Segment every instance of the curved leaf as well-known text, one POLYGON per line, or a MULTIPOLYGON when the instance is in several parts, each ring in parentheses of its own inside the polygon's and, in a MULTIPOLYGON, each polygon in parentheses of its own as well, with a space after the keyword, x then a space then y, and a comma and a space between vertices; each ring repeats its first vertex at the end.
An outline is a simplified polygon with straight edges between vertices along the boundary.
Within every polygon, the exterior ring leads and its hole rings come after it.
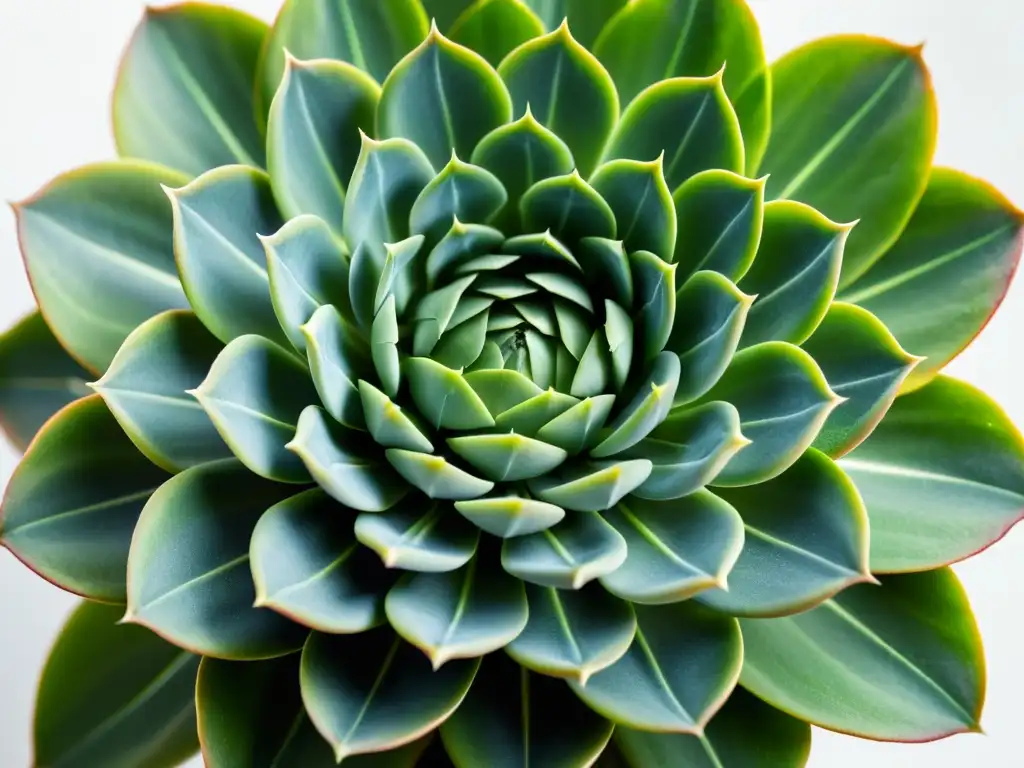
POLYGON ((332 500, 322 490, 314 489, 281 501, 266 511, 254 529, 250 545, 250 563, 256 590, 256 606, 269 608, 304 625, 320 631, 339 634, 365 631, 384 622, 384 596, 394 581, 371 551, 360 545, 353 533, 355 514, 332 500))
POLYGON ((950 169, 934 168, 925 193, 898 240, 870 270, 848 286, 839 298, 865 307, 882 320, 904 348, 927 358, 910 375, 904 389, 918 388, 928 382, 981 331, 1001 303, 1020 261, 1024 215, 996 190, 981 180, 950 169), (957 300, 935 300, 953 294, 957 300))
POLYGON ((616 729, 615 742, 629 765, 638 768, 654 765, 670 766, 674 763, 693 768, 804 768, 811 752, 811 729, 809 725, 775 709, 737 686, 723 707, 708 724, 702 736, 656 734, 620 727, 616 729))
POLYGON ((420 496, 403 501, 384 513, 361 514, 355 522, 355 535, 360 542, 377 553, 387 567, 410 571, 436 573, 452 571, 462 567, 472 559, 476 551, 480 535, 479 529, 454 512, 448 504, 423 500, 420 496))
POLYGON ((443 457, 424 454, 419 452, 400 449, 386 449, 385 454, 387 459, 404 479, 431 499, 464 500, 477 498, 491 491, 494 487, 494 483, 477 477, 463 470, 443 457))
POLYGON ((1002 538, 1024 515, 1024 439, 1000 407, 978 389, 942 375, 922 389, 898 399, 868 439, 839 462, 842 469, 850 475, 864 499, 871 521, 871 568, 879 573, 926 570, 965 559, 1002 538))
POLYGON ((295 437, 300 415, 309 404, 317 402, 317 395, 305 367, 300 360, 272 342, 255 335, 239 336, 220 352, 202 383, 192 392, 229 448, 247 467, 260 476, 283 482, 308 482, 309 475, 299 458, 285 447, 295 437))
POLYGON ((357 384, 372 368, 369 350, 365 342, 339 314, 333 305, 324 305, 317 309, 308 323, 301 328, 304 338, 311 376, 324 408, 340 423, 353 429, 362 429, 365 425, 365 418, 357 384))
POLYGON ((623 101, 627 103, 651 83, 674 77, 712 76, 725 66, 724 87, 737 112, 748 157, 748 167, 756 167, 768 143, 770 123, 770 79, 756 19, 746 3, 735 0, 636 0, 611 19, 594 44, 594 51, 611 73, 623 101))
POLYGON ((94 395, 65 406, 37 435, 7 485, 2 507, 0 542, 18 558, 44 578, 73 593, 100 601, 121 602, 125 600, 125 568, 133 532, 146 499, 170 477, 140 454, 98 396, 94 395))
POLYGON ((610 508, 644 482, 651 473, 652 463, 646 459, 628 459, 594 462, 586 462, 569 466, 547 476, 529 481, 530 490, 539 498, 567 509, 580 512, 587 511, 599 512, 610 508))
POLYGON ((33 291, 47 325, 66 350, 82 365, 94 371, 104 371, 126 337, 143 321, 164 310, 189 307, 174 266, 171 208, 160 189, 161 184, 184 184, 188 179, 167 168, 133 161, 94 164, 60 176, 29 199, 14 206, 22 255, 33 291))
POLYGON ((746 652, 741 684, 768 703, 815 725, 876 740, 922 742, 979 729, 978 720, 984 696, 984 664, 979 634, 962 587, 948 568, 916 574, 887 577, 882 586, 863 585, 851 588, 812 611, 784 619, 744 620, 742 626, 746 652), (845 649, 839 656, 832 652, 835 646, 845 649))
POLYGON ((117 624, 123 609, 85 602, 70 615, 48 656, 39 686, 34 717, 34 764, 63 768, 87 766, 174 768, 197 752, 194 689, 200 658, 167 643, 145 629, 117 624))
POLYGON ((659 354, 652 364, 650 374, 637 388, 637 394, 630 403, 626 405, 608 428, 607 435, 599 444, 590 450, 590 457, 601 458, 616 455, 634 446, 650 434, 668 415, 673 403, 680 374, 679 357, 667 352, 659 354))
POLYGON ((757 485, 731 489, 717 489, 716 493, 739 512, 745 531, 745 544, 730 574, 728 588, 704 592, 697 599, 715 609, 736 616, 772 617, 806 610, 854 584, 873 580, 868 567, 868 517, 856 488, 847 476, 826 456, 814 450, 808 450, 794 465, 777 477, 757 485))
POLYGON ((140 325, 126 340, 103 377, 91 386, 100 394, 126 433, 145 456, 169 472, 176 472, 205 462, 231 457, 231 453, 200 404, 186 392, 200 385, 224 347, 191 312, 176 310, 160 314, 140 325))
POLYGON ((285 218, 291 219, 303 214, 313 214, 327 222, 337 234, 341 234, 346 191, 360 151, 362 131, 372 131, 380 94, 378 83, 356 67, 342 61, 324 60, 303 62, 291 57, 286 62, 283 80, 270 109, 267 142, 267 164, 275 197, 285 218))
POLYGON ((606 394, 588 398, 580 402, 576 402, 547 422, 537 431, 537 438, 562 448, 572 455, 581 453, 590 447, 598 438, 610 414, 615 401, 615 395, 606 394))
POLYGON ((364 380, 359 380, 358 387, 367 427, 377 444, 386 448, 399 448, 427 453, 434 452, 434 446, 414 419, 403 412, 401 408, 380 391, 364 380))
POLYGON ((393 749, 416 741, 450 716, 463 700, 479 668, 480 660, 454 660, 435 672, 421 652, 394 635, 388 628, 352 635, 312 634, 303 650, 300 675, 302 698, 311 719, 323 736, 330 742, 338 762, 350 756, 393 749), (360 663, 352 664, 350 659, 359 659, 360 663))
POLYGON ((268 28, 262 21, 234 9, 199 3, 185 3, 164 8, 148 8, 121 62, 113 97, 113 126, 119 155, 155 161, 196 176, 218 166, 237 164, 261 167, 264 160, 264 145, 254 118, 253 98, 256 64, 268 28))
POLYGON ((426 39, 393 69, 384 81, 377 118, 377 128, 382 138, 402 137, 411 140, 422 149, 435 167, 442 167, 454 152, 469 157, 482 137, 495 128, 510 121, 512 107, 508 92, 495 70, 478 54, 444 37, 434 26, 426 39))
POLYGON ((524 114, 529 106, 541 123, 561 138, 572 152, 579 174, 589 176, 598 163, 604 143, 612 131, 619 116, 619 100, 612 80, 599 61, 572 37, 568 23, 563 23, 558 29, 523 44, 508 55, 498 69, 511 94, 516 114, 524 114))
POLYGON ((743 521, 732 506, 706 491, 701 490, 684 498, 667 501, 647 501, 635 498, 627 500, 604 513, 604 518, 624 537, 629 553, 621 568, 600 578, 602 585, 612 594, 636 604, 658 605, 686 600, 708 589, 725 586, 727 577, 744 546, 743 521))
POLYGON ((176 190, 167 190, 174 213, 174 251, 182 283, 192 309, 214 335, 226 343, 242 335, 255 333, 281 343, 288 341, 275 314, 270 295, 265 250, 258 236, 276 233, 282 224, 271 190, 269 178, 264 172, 241 166, 226 166, 207 172, 186 186, 176 190))
POLYGON ((478 469, 495 482, 512 482, 533 478, 547 473, 563 463, 568 454, 562 449, 539 440, 514 433, 473 435, 448 438, 448 446, 469 464, 478 469))
POLYGON ((847 398, 831 415, 815 441, 814 446, 835 458, 850 451, 868 437, 889 409, 904 382, 921 360, 904 351, 883 323, 868 311, 852 304, 834 302, 813 335, 803 344, 803 348, 815 359, 836 395, 847 398))
POLYGON ((91 393, 85 384, 94 377, 74 360, 60 344, 39 312, 34 312, 22 319, 0 336, 0 428, 16 450, 23 452, 39 430, 55 413, 73 401, 91 393))
POLYGON ((663 160, 660 156, 656 161, 617 160, 601 165, 590 179, 592 186, 609 204, 618 223, 618 235, 627 251, 647 250, 654 253, 665 261, 671 261, 675 251, 677 222, 673 199, 664 176, 663 160))
POLYGON ((455 507, 463 516, 485 531, 501 538, 508 538, 530 534, 547 529, 564 519, 565 511, 555 505, 516 496, 505 497, 492 497, 456 502, 455 507))
POLYGON ((549 232, 561 241, 573 245, 583 237, 593 236, 612 239, 617 232, 615 214, 606 201, 574 170, 571 174, 542 180, 534 184, 521 198, 519 206, 524 228, 531 232, 549 232))
POLYGON ((271 611, 253 608, 255 593, 248 564, 250 539, 257 522, 267 507, 294 493, 292 488, 255 477, 236 461, 230 460, 195 466, 167 481, 148 501, 137 524, 128 561, 128 609, 124 620, 145 626, 175 644, 205 656, 244 660, 282 656, 301 647, 308 631, 271 611))
POLYGON ((485 168, 461 161, 453 151, 451 159, 434 179, 430 181, 417 198, 410 213, 410 231, 414 234, 425 234, 431 242, 439 241, 451 229, 454 221, 461 221, 481 224, 489 222, 504 206, 508 196, 500 180, 485 168))
POLYGON ((494 421, 484 402, 460 372, 448 368, 427 358, 413 357, 405 361, 405 372, 409 380, 410 393, 420 413, 436 428, 464 430, 493 427, 494 421))
POLYGON ((645 89, 629 104, 603 152, 603 160, 625 158, 649 162, 663 156, 665 180, 673 193, 686 181, 699 172, 714 168, 742 173, 744 165, 744 150, 738 120, 725 92, 722 79, 723 73, 719 72, 707 77, 675 78, 656 82, 645 89))
POLYGON ((936 140, 936 103, 929 76, 918 48, 908 48, 877 38, 850 35, 820 39, 794 50, 771 66, 774 122, 771 139, 759 172, 770 175, 767 190, 768 199, 795 199, 810 204, 834 221, 860 221, 847 242, 839 288, 844 288, 866 271, 893 243, 906 224, 926 187, 936 140))
POLYGON ((621 725, 654 732, 699 734, 728 697, 738 679, 743 658, 743 647, 738 620, 711 612, 689 600, 669 606, 636 606, 637 626, 635 639, 626 654, 614 664, 593 676, 585 685, 569 682, 577 695, 594 710, 621 725))
POLYGON ((256 105, 258 118, 262 121, 281 82, 286 64, 286 51, 302 59, 332 59, 347 62, 368 73, 378 82, 382 82, 398 61, 423 40, 429 30, 429 21, 419 0, 390 0, 385 3, 369 3, 364 0, 286 0, 264 43, 256 71, 256 105))
POLYGON ((452 40, 479 53, 493 66, 498 66, 506 55, 520 45, 545 33, 545 28, 540 19, 518 0, 478 0, 470 5, 454 22, 446 33, 452 40))
POLYGON ((575 697, 564 684, 544 675, 537 675, 520 668, 502 654, 491 654, 483 663, 478 677, 462 705, 440 728, 446 750, 457 768, 473 768, 486 765, 495 768, 523 768, 540 765, 552 768, 574 768, 593 764, 611 737, 613 725, 593 712, 575 697))
POLYGON ((398 348, 400 337, 394 294, 388 296, 375 318, 371 330, 371 356, 376 374, 386 394, 393 397, 397 396, 401 383, 400 355, 398 348))
POLYGON ((675 281, 676 265, 667 263, 649 251, 639 251, 630 255, 630 262, 635 288, 635 320, 638 332, 638 346, 643 349, 645 362, 654 360, 664 348, 671 336, 676 312, 676 294, 675 281))

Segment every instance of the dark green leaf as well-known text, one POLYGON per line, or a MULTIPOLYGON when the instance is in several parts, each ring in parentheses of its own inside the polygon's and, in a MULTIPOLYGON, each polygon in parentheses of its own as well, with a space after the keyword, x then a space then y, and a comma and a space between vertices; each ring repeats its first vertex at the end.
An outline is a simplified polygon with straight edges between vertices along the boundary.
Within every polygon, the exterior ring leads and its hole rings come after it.
POLYGON ((649 251, 638 251, 630 255, 630 263, 635 289, 635 314, 639 346, 642 350, 645 363, 654 360, 665 347, 672 333, 676 311, 676 284, 675 279, 676 265, 668 263, 649 251))
POLYGON ((388 568, 398 568, 402 570, 435 573, 456 570, 471 560, 475 554, 480 530, 455 513, 450 504, 426 500, 413 495, 386 512, 360 515, 356 520, 355 533, 360 542, 376 552, 388 568))
POLYGON ((627 556, 626 543, 622 536, 596 512, 578 512, 570 515, 561 523, 550 529, 527 536, 506 539, 503 545, 501 559, 503 568, 516 577, 533 584, 567 590, 578 590, 588 583, 619 568, 627 556))
POLYGON ((574 244, 584 237, 593 236, 612 239, 617 232, 615 214, 608 203, 574 170, 570 175, 549 178, 535 183, 521 198, 519 206, 524 228, 531 232, 548 232, 565 243, 574 244))
POLYGON ((446 33, 452 40, 479 53, 493 66, 498 66, 506 55, 521 44, 544 33, 544 25, 529 9, 518 0, 477 0, 458 17, 446 33))
POLYGON ((414 234, 425 234, 431 243, 439 241, 451 228, 455 220, 479 224, 487 223, 505 206, 508 196, 500 180, 491 172, 481 167, 464 162, 453 152, 450 160, 441 171, 421 192, 410 213, 410 231, 414 234))
POLYGON ((454 22, 467 9, 479 0, 420 0, 426 11, 428 18, 433 19, 443 33, 447 34, 454 22))
POLYGON ((590 455, 595 458, 611 457, 631 448, 642 440, 664 421, 672 407, 680 374, 679 357, 669 352, 663 352, 657 356, 646 379, 638 386, 636 396, 622 410, 610 426, 606 437, 596 446, 590 450, 590 455))
MULTIPOLYGON (((582 239, 575 249, 579 258, 584 277, 592 294, 598 296, 606 296, 623 307, 632 307, 634 296, 633 279, 628 258, 622 242, 603 238, 587 237, 582 239)), ((567 328, 561 327, 560 331, 564 342, 569 343, 567 328)), ((578 350, 570 349, 576 357, 578 350)))
POLYGON ((632 160, 614 160, 599 167, 590 180, 593 187, 610 206, 618 224, 618 235, 629 252, 644 250, 652 252, 665 261, 672 261, 676 246, 676 214, 673 199, 664 176, 662 157, 648 162, 632 160))

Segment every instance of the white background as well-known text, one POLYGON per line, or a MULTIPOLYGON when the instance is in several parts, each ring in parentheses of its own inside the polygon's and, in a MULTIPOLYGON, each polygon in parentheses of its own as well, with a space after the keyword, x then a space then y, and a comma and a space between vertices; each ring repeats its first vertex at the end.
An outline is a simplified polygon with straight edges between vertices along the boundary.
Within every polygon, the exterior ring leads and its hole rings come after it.
MULTIPOLYGON (((886 36, 908 44, 926 41, 925 58, 932 69, 940 103, 939 163, 955 166, 991 180, 1017 204, 1024 206, 1024 50, 1019 37, 1024 25, 1024 3, 998 0, 750 0, 761 23, 769 60, 812 38, 838 32, 862 32, 886 36)), ((119 55, 145 4, 139 0, 0 0, 0 197, 8 201, 25 198, 55 174, 81 164, 114 155, 109 130, 109 94, 119 55)), ((988 736, 962 736, 938 744, 915 746, 870 743, 816 731, 811 768, 904 768, 908 766, 1012 768, 1024 765, 1023 706, 1024 674, 1024 529, 1018 529, 997 546, 957 569, 971 595, 988 651, 989 693, 983 724, 988 736)), ((4 551, 0 553, 0 767, 29 766, 30 724, 36 678, 52 637, 75 600, 31 574, 4 551)), ((950 372, 984 388, 1001 402, 1016 423, 1024 425, 1024 368, 1020 361, 1024 323, 1024 279, 1017 281, 1000 313, 968 352, 952 364, 950 372)), ((12 214, 0 210, 0 325, 5 327, 31 309, 32 302, 19 260, 12 214)), ((281 0, 233 0, 232 5, 269 20, 281 0)), ((0 484, 5 483, 18 457, 0 446, 0 484)))

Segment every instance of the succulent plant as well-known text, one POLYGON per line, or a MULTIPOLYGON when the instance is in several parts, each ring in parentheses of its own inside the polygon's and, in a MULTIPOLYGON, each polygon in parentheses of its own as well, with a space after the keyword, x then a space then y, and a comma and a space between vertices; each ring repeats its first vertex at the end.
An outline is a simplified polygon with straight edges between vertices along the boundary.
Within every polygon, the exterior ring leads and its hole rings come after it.
POLYGON ((983 181, 932 165, 937 109, 920 49, 858 35, 821 39, 767 66, 754 18, 741 0, 288 0, 273 27, 227 8, 191 3, 148 11, 124 57, 113 100, 119 159, 66 173, 16 209, 22 252, 40 309, 0 340, 0 403, 10 439, 28 448, 3 500, 2 544, 47 580, 86 599, 57 640, 41 682, 35 730, 39 766, 168 766, 201 747, 207 766, 590 766, 804 766, 812 724, 877 740, 927 741, 978 728, 985 679, 979 637, 963 591, 948 566, 994 543, 1022 517, 1024 443, 986 395, 939 372, 979 331, 999 304, 1019 257, 1024 216, 983 181))

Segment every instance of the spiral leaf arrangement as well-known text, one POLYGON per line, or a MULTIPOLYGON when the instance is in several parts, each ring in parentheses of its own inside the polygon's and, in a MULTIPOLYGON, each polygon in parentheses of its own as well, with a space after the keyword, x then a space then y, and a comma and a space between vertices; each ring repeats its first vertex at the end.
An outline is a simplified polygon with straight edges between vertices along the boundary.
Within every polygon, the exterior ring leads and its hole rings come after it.
POLYGON ((867 37, 827 38, 767 66, 754 20, 741 0, 372 0, 289 0, 272 28, 232 10, 194 3, 149 12, 128 49, 115 90, 115 136, 124 159, 72 171, 17 208, 23 255, 41 309, 0 342, 0 370, 13 382, 2 404, 13 440, 32 441, 4 499, 3 544, 45 578, 87 599, 60 636, 41 684, 36 759, 50 766, 176 765, 201 742, 207 766, 613 766, 803 766, 813 724, 877 739, 924 741, 978 728, 984 678, 979 641, 963 592, 947 565, 988 546, 1019 520, 1024 492, 1021 436, 981 392, 938 373, 991 316, 1019 256, 1022 215, 982 182, 932 165, 936 107, 920 51, 867 37), (958 301, 937 305, 935 291, 958 291, 958 301))

